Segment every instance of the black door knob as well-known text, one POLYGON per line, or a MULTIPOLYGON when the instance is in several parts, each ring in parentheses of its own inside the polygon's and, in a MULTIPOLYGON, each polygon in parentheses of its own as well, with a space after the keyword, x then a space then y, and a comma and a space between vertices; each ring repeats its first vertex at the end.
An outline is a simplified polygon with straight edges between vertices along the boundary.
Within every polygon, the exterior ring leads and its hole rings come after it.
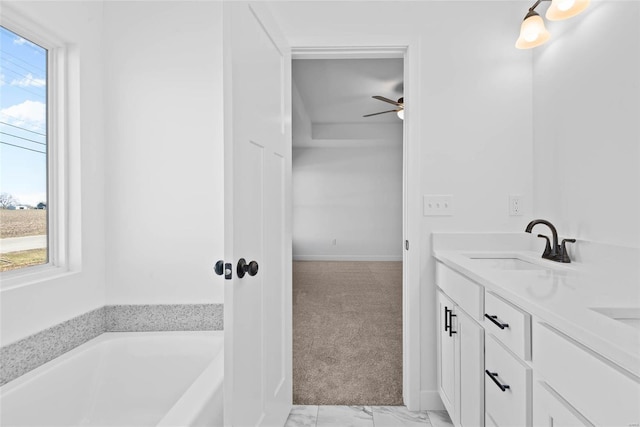
POLYGON ((217 261, 214 267, 214 270, 217 275, 222 275, 224 272, 224 261, 222 260, 218 260, 220 261, 217 261))
POLYGON ((257 261, 252 261, 248 263, 246 261, 243 257, 238 261, 237 270, 237 274, 238 278, 243 278, 247 272, 250 276, 255 276, 258 272, 259 267, 257 261))

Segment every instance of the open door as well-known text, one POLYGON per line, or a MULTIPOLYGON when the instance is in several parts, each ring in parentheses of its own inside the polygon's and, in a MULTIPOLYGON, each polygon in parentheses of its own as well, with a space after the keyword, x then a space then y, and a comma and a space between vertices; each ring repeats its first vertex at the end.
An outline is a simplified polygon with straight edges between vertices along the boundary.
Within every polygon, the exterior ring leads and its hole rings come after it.
POLYGON ((290 51, 273 20, 266 5, 239 1, 225 2, 223 7, 224 21, 225 185, 225 262, 232 264, 232 278, 225 281, 225 338, 224 417, 226 426, 281 426, 285 423, 292 404, 291 325, 291 97, 291 62, 290 51), (241 258, 249 265, 243 267, 241 258))

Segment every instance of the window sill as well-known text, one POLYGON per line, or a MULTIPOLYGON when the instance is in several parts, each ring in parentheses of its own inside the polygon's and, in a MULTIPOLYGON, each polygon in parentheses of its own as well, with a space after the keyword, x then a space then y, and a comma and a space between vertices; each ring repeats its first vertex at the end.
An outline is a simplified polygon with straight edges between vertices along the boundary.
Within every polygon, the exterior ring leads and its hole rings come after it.
POLYGON ((20 270, 3 272, 0 276, 0 292, 8 291, 27 286, 47 281, 59 279, 77 274, 80 271, 72 271, 65 267, 60 267, 49 264, 35 266, 20 270))

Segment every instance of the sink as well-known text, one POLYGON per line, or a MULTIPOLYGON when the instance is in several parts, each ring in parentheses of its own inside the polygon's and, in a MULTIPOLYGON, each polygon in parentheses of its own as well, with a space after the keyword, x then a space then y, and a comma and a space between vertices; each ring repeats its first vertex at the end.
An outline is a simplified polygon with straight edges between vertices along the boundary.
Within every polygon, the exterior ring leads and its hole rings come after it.
POLYGON ((548 267, 542 266, 516 258, 496 257, 480 257, 468 256, 478 266, 491 269, 508 270, 548 270, 548 267))
POLYGON ((604 307, 598 308, 592 307, 591 310, 632 327, 635 329, 640 330, 640 308, 630 307, 622 308, 618 308, 604 307))

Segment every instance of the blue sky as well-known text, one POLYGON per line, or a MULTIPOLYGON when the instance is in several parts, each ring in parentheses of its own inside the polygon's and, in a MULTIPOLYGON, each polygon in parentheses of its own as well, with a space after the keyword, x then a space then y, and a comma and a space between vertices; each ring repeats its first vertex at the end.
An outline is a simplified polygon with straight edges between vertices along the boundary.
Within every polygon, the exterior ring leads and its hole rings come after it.
POLYGON ((47 180, 46 165, 46 116, 46 65, 47 55, 46 50, 0 26, 0 143, 0 193, 11 193, 22 204, 36 205, 39 201, 46 201, 46 184, 47 180))

